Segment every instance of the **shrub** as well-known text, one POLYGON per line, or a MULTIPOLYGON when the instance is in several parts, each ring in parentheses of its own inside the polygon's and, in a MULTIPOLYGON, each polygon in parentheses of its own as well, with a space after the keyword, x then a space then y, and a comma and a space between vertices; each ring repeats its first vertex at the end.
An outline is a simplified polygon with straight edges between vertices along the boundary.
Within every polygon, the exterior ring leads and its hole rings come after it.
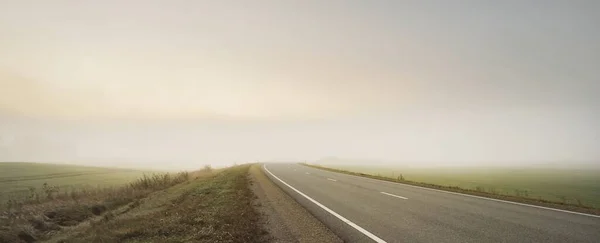
POLYGON ((211 172, 212 170, 212 166, 210 165, 206 165, 199 171, 204 172, 211 172))

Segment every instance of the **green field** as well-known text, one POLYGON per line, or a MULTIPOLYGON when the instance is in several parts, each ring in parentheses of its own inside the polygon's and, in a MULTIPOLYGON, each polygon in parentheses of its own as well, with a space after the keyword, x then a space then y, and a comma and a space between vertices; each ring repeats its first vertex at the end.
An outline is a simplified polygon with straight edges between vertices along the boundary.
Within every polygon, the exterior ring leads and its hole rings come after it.
POLYGON ((22 194, 26 194, 31 187, 40 188, 46 183, 52 186, 58 186, 61 191, 75 188, 92 187, 105 187, 125 184, 140 177, 144 174, 151 174, 151 171, 144 171, 136 170, 107 168, 67 165, 36 163, 8 162, 4 162, 0 164, 0 202, 4 201, 12 197, 18 197, 22 194))
POLYGON ((430 168, 401 168, 390 166, 332 165, 322 164, 327 167, 361 173, 396 178, 401 174, 407 180, 447 186, 456 186, 467 189, 477 189, 504 195, 517 195, 558 202, 565 202, 575 204, 582 203, 583 205, 600 208, 600 169, 568 169, 546 168, 430 168))

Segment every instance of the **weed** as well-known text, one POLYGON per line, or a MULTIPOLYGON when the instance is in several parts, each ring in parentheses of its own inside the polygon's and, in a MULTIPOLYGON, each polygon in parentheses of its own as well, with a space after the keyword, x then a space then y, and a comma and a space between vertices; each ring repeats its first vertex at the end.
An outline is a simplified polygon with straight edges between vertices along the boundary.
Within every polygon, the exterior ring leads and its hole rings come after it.
POLYGON ((529 192, 526 190, 518 189, 513 190, 515 191, 515 196, 520 197, 529 197, 529 192))

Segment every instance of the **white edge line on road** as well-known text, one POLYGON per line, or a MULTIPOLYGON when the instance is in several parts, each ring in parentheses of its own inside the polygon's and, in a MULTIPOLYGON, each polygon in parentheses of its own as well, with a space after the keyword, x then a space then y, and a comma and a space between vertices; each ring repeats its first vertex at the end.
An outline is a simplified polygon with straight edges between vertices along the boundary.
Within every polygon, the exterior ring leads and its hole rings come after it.
MULTIPOLYGON (((327 171, 328 172, 335 173, 358 178, 390 184, 410 187, 439 192, 450 194, 458 195, 475 198, 505 203, 510 204, 530 207, 549 210, 554 211, 579 215, 583 216, 587 216, 596 218, 600 218, 600 215, 596 215, 590 214, 571 211, 541 206, 529 204, 515 202, 498 199, 479 196, 448 191, 441 190, 430 188, 412 185, 401 183, 392 182, 364 177, 342 173, 327 171)), ((312 168, 315 169, 317 168, 312 168)), ((322 170, 325 171, 327 170, 322 170)))
POLYGON ((408 198, 396 195, 389 193, 384 192, 380 192, 380 193, 390 196, 402 199, 406 199, 404 200, 408 199, 408 198))
POLYGON ((336 182, 337 180, 329 178, 326 179, 332 181, 336 182))
POLYGON ((325 206, 293 187, 282 180, 276 176, 265 167, 267 166, 263 164, 263 167, 265 171, 266 171, 272 176, 279 181, 293 190, 313 203, 320 207, 326 211, 339 219, 350 226, 362 233, 376 242, 381 243, 386 243, 386 241, 385 241, 366 230, 332 210, 325 206))

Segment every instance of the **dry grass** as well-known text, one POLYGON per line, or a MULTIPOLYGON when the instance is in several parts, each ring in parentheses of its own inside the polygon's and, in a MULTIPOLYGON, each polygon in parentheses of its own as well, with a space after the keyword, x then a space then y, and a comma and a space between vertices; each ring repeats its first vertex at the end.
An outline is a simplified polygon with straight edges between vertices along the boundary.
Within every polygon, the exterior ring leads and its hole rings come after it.
POLYGON ((392 178, 378 175, 374 175, 331 168, 311 164, 301 163, 302 165, 310 167, 334 172, 347 174, 381 180, 394 182, 442 190, 467 194, 498 199, 516 202, 542 206, 566 210, 591 214, 600 215, 600 208, 586 206, 580 203, 575 204, 569 203, 565 200, 561 201, 562 202, 551 201, 539 198, 529 198, 526 190, 521 190, 515 191, 515 195, 500 194, 494 190, 486 190, 482 187, 478 187, 474 189, 467 189, 455 186, 445 186, 434 184, 413 181, 407 180, 403 177, 399 176, 396 178, 392 178))
POLYGON ((162 192, 158 192, 141 201, 139 205, 123 214, 106 217, 87 229, 62 239, 62 242, 264 242, 265 232, 259 222, 259 214, 253 205, 254 195, 249 187, 249 180, 247 176, 249 165, 233 167, 217 173, 178 185, 162 192))
POLYGON ((48 239, 65 227, 71 227, 97 215, 101 215, 108 210, 112 210, 136 200, 144 197, 152 192, 164 189, 189 180, 193 176, 187 172, 182 172, 175 174, 155 174, 143 177, 124 186, 89 189, 84 188, 61 192, 58 187, 45 184, 39 189, 31 188, 29 195, 19 198, 11 198, 4 204, 0 206, 0 242, 31 242, 48 239))
POLYGON ((250 189, 250 182, 247 176, 249 164, 220 170, 214 170, 208 167, 194 173, 158 174, 142 177, 126 186, 73 192, 75 196, 51 193, 47 194, 40 193, 39 200, 21 201, 3 209, 0 216, 0 242, 36 242, 40 241, 57 242, 264 242, 266 234, 259 222, 259 214, 253 204, 255 196, 250 189))

